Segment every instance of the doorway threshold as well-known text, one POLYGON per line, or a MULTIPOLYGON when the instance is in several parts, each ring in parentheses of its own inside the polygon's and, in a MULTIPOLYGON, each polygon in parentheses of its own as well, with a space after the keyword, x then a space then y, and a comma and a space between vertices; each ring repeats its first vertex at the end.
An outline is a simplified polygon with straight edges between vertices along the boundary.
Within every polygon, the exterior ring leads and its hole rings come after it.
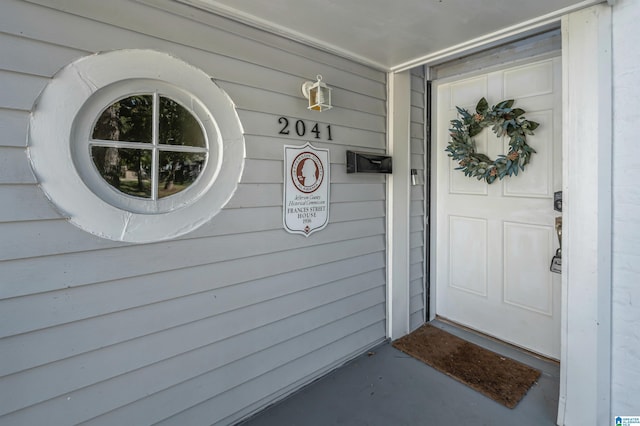
POLYGON ((559 375, 559 369, 560 363, 556 360, 518 346, 514 345, 478 331, 442 317, 436 315, 436 318, 430 322, 430 324, 465 340, 483 347, 499 354, 513 359, 535 368, 542 370, 546 368, 550 369, 550 374, 557 369, 559 375))

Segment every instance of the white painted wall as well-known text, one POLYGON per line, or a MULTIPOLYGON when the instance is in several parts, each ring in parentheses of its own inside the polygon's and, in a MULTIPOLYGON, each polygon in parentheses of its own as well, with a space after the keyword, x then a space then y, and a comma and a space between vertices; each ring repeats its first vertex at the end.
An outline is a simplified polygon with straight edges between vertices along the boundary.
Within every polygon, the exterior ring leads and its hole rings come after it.
POLYGON ((640 144, 638 140, 640 117, 640 33, 640 3, 636 0, 618 0, 613 8, 613 103, 614 116, 613 139, 613 284, 612 306, 613 323, 612 370, 612 415, 640 415, 640 184, 640 144))

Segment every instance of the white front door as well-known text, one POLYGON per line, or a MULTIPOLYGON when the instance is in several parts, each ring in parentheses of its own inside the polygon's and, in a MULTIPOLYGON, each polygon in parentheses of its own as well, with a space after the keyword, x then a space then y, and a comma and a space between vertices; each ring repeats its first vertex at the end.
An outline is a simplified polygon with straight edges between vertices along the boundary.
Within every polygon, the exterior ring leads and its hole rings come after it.
MULTIPOLYGON (((558 243, 554 225, 555 218, 561 214, 553 210, 553 192, 561 190, 561 58, 553 58, 523 65, 513 66, 488 73, 435 83, 436 105, 436 140, 434 158, 436 169, 434 182, 435 206, 435 278, 437 315, 551 358, 560 359, 560 311, 561 275, 550 272, 549 265, 558 243), (533 136, 528 136, 527 141, 536 151, 525 171, 490 184, 465 176, 444 150, 448 144, 450 121, 457 118, 456 105, 474 112, 476 104, 483 96, 491 106, 507 99, 515 99, 514 108, 524 108, 526 119, 540 123, 533 136)), ((494 159, 500 154, 506 154, 508 140, 497 138, 489 127, 476 136, 477 150, 494 159)))

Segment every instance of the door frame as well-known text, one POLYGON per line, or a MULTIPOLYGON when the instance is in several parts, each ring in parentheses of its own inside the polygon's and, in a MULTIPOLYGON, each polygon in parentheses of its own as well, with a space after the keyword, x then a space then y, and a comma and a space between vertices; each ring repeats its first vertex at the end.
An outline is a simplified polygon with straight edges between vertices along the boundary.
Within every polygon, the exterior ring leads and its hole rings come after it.
MULTIPOLYGON (((394 175, 388 183, 388 209, 396 210, 388 217, 388 338, 395 339, 408 333, 408 257, 401 256, 408 244, 408 229, 398 219, 406 216, 397 201, 408 211, 409 176, 407 167, 397 168, 402 165, 408 166, 408 114, 409 104, 408 69, 423 64, 429 76, 427 67, 517 38, 560 24, 562 33, 563 115, 563 249, 560 391, 557 424, 606 425, 611 418, 611 321, 612 149, 612 26, 611 8, 605 3, 572 10, 552 18, 545 17, 510 30, 467 43, 430 56, 421 63, 413 63, 389 73, 388 147, 394 158, 394 175)), ((429 246, 431 266, 437 253, 432 239, 429 246)), ((435 286, 431 284, 430 311, 433 316, 435 286)), ((431 168, 433 174, 433 154, 431 168)))

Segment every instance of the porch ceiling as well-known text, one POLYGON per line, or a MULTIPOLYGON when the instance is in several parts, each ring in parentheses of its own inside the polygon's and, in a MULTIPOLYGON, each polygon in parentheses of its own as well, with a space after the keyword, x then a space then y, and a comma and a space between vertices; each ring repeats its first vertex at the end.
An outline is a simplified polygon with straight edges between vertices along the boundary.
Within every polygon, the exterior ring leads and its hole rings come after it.
POLYGON ((418 64, 433 55, 469 41, 485 38, 531 21, 541 24, 556 19, 566 12, 599 3, 604 0, 517 0, 508 2, 504 0, 336 0, 176 0, 249 24, 385 70, 394 70, 418 64))

